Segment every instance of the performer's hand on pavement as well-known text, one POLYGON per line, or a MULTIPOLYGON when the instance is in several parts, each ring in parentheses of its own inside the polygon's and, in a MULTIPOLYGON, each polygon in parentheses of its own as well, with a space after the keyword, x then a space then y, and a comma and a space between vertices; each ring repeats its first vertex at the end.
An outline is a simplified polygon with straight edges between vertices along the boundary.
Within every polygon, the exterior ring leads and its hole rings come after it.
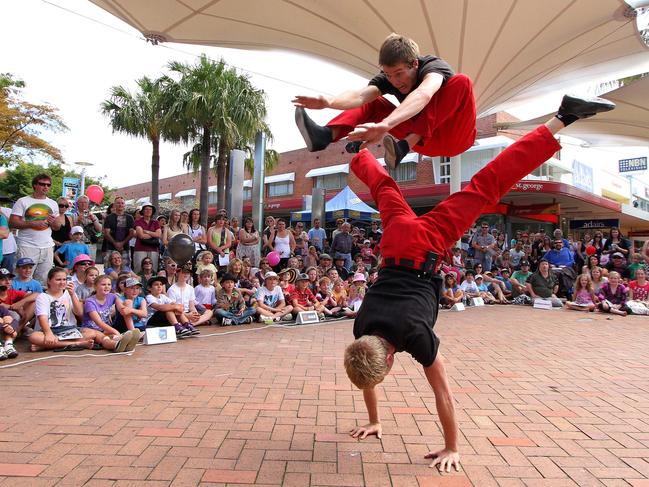
POLYGON ((450 473, 453 466, 457 472, 459 470, 460 462, 459 453, 449 449, 442 449, 442 450, 425 455, 425 459, 432 459, 430 466, 431 468, 437 466, 440 472, 445 472, 450 473))
POLYGON ((382 428, 380 423, 370 423, 364 426, 355 428, 350 431, 350 435, 355 438, 363 439, 370 435, 376 435, 378 439, 381 439, 382 433, 382 428))
POLYGON ((329 103, 328 99, 321 95, 319 96, 309 96, 297 95, 291 102, 297 107, 312 109, 321 109, 329 107, 329 103))
POLYGON ((348 134, 347 139, 354 141, 363 141, 363 143, 360 147, 361 150, 372 144, 381 142, 390 128, 382 122, 380 123, 368 123, 357 125, 352 132, 348 134))

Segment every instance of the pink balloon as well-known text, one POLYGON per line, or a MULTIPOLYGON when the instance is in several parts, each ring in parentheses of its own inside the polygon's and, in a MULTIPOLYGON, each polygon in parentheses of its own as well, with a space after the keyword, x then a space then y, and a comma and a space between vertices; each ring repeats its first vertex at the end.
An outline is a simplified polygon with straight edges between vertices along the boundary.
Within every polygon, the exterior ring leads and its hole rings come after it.
POLYGON ((267 255, 267 259, 270 266, 273 267, 277 265, 280 261, 280 256, 278 252, 274 251, 272 251, 267 255))
POLYGON ((86 190, 86 195, 92 202, 96 204, 100 204, 103 200, 104 196, 104 191, 100 186, 96 185, 89 185, 86 190))

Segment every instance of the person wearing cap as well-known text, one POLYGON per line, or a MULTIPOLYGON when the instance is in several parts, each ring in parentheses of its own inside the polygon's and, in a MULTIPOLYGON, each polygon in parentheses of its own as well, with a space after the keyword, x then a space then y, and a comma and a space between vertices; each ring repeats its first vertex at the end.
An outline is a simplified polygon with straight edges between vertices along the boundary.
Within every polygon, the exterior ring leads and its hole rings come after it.
MULTIPOLYGON (((111 251, 117 251, 121 253, 123 261, 130 266, 131 262, 129 248, 129 241, 135 237, 135 221, 132 215, 127 213, 125 201, 122 196, 116 196, 113 203, 113 209, 111 213, 106 216, 104 220, 103 233, 105 245, 105 255, 109 255, 111 251)), ((104 262, 106 268, 108 262, 104 262)))
POLYGON ((33 194, 18 199, 13 207, 9 221, 10 227, 19 231, 16 237, 17 249, 17 258, 30 257, 36 264, 33 277, 43 284, 46 283, 48 272, 53 265, 53 255, 54 241, 52 237, 52 230, 58 230, 64 223, 64 212, 60 212, 57 203, 46 196, 53 182, 48 174, 42 173, 35 176, 32 181, 33 194))
POLYGON ((204 308, 202 313, 197 310, 196 296, 194 288, 190 283, 192 282, 192 268, 191 263, 188 263, 178 269, 178 278, 176 283, 169 287, 167 294, 172 300, 183 305, 183 310, 185 315, 190 320, 191 324, 187 325, 194 336, 201 333, 194 327, 205 324, 208 324, 213 315, 212 311, 204 308))
POLYGON ((631 278, 631 274, 626 258, 624 254, 620 252, 614 252, 610 257, 609 262, 606 263, 604 267, 609 273, 613 271, 618 272, 622 278, 628 280, 631 278))
POLYGON ((491 293, 489 288, 485 282, 483 275, 477 274, 475 277, 475 283, 479 291, 479 295, 483 300, 485 304, 491 304, 500 303, 501 301, 495 298, 493 294, 491 293))
POLYGON ((138 278, 128 277, 124 284, 124 293, 117 295, 118 299, 122 302, 122 308, 116 314, 114 326, 118 332, 123 333, 129 330, 136 329, 143 333, 146 328, 146 319, 148 315, 148 311, 145 298, 141 295, 142 285, 138 278))
POLYGON ((20 335, 28 322, 34 317, 35 305, 36 298, 41 293, 27 293, 23 291, 16 290, 11 287, 12 279, 16 276, 5 268, 0 268, 0 305, 8 310, 11 316, 15 319, 18 324, 18 329, 15 331, 20 335))
POLYGON ((333 258, 328 254, 324 253, 319 256, 319 262, 317 270, 319 275, 323 276, 327 275, 328 270, 333 267, 333 258))
POLYGON ((324 306, 316 299, 314 294, 309 287, 309 278, 307 274, 303 273, 298 275, 295 284, 295 288, 290 297, 293 308, 293 316, 296 317, 300 312, 309 311, 316 311, 320 320, 324 320, 324 306))
POLYGON ((146 296, 146 301, 148 312, 146 323, 146 327, 159 327, 174 326, 176 335, 179 339, 183 339, 192 335, 192 331, 186 326, 190 324, 189 320, 184 314, 182 304, 176 303, 164 293, 167 284, 167 279, 163 276, 154 276, 147 281, 148 294, 146 296))
POLYGON ((351 284, 349 287, 348 296, 348 305, 352 310, 357 311, 360 307, 364 299, 367 290, 365 273, 359 272, 353 275, 351 284))
POLYGON ((514 272, 509 279, 512 286, 512 296, 515 298, 521 295, 525 295, 527 291, 526 286, 526 280, 533 274, 530 270, 530 265, 529 261, 525 260, 521 260, 519 264, 520 264, 520 269, 515 271, 514 272))
POLYGON ((243 296, 238 289, 234 289, 237 277, 227 272, 221 279, 221 288, 216 295, 216 307, 213 314, 221 319, 221 326, 248 324, 253 323, 253 317, 257 311, 255 308, 247 308, 243 296))
POLYGON ((286 302, 282 288, 278 285, 279 279, 278 275, 273 271, 267 271, 264 277, 264 284, 258 288, 256 295, 257 305, 256 312, 259 316, 260 321, 278 321, 282 320, 287 321, 292 321, 292 306, 286 302))
POLYGON ((138 274, 141 270, 141 262, 146 256, 152 260, 154 269, 158 269, 158 265, 160 246, 160 240, 162 235, 162 231, 160 223, 152 217, 156 214, 156 208, 150 204, 144 204, 141 210, 141 217, 134 222, 135 228, 136 239, 133 256, 133 270, 138 274))
POLYGON ((345 267, 346 259, 343 255, 337 253, 334 259, 334 264, 333 269, 335 269, 341 279, 346 280, 350 276, 350 271, 345 267))
POLYGON ((368 268, 376 264, 378 260, 377 256, 374 253, 374 251, 371 246, 371 241, 368 239, 364 239, 361 247, 359 253, 362 257, 364 263, 368 268))
POLYGON ((19 259, 16 263, 16 269, 15 271, 16 275, 13 279, 11 285, 12 289, 23 291, 29 294, 34 292, 37 293, 43 292, 42 285, 32 277, 32 274, 35 264, 32 259, 26 257, 19 259))
POLYGON ((87 256, 91 253, 89 247, 84 243, 82 241, 84 234, 83 228, 80 226, 73 226, 70 232, 70 241, 65 243, 58 249, 54 255, 54 259, 57 264, 62 267, 66 267, 71 271, 76 257, 83 254, 87 256))

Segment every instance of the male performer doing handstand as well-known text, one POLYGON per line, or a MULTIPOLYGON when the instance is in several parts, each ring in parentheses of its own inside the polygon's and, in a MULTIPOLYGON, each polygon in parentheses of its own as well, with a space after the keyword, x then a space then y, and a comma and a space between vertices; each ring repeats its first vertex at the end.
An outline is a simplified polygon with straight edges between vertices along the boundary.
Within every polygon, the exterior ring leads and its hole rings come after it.
POLYGON ((417 216, 407 204, 395 182, 369 151, 363 150, 351 160, 351 170, 368 186, 380 212, 383 225, 381 244, 383 262, 377 282, 369 288, 354 323, 355 341, 346 348, 344 362, 349 379, 362 390, 369 417, 369 424, 353 429, 350 434, 362 438, 374 434, 380 437, 382 433, 374 387, 383 380, 392 367, 395 352, 407 351, 423 366, 424 372, 434 392, 437 411, 444 431, 445 448, 425 456, 433 459, 431 465, 447 471, 459 467, 458 435, 453 398, 442 360, 437 356, 439 340, 432 329, 437 317, 441 279, 439 275, 437 258, 459 239, 467 228, 478 218, 485 207, 496 203, 516 183, 552 156, 560 147, 553 135, 570 123, 614 108, 614 104, 598 98, 588 100, 565 96, 557 115, 507 148, 476 174, 462 191, 452 194, 425 215, 417 216))
POLYGON ((428 156, 454 156, 467 150, 474 142, 476 134, 476 109, 471 80, 465 74, 455 74, 452 68, 443 60, 434 56, 420 56, 417 44, 409 38, 392 33, 384 40, 379 53, 379 64, 382 71, 369 81, 368 86, 358 90, 350 90, 333 97, 296 96, 292 102, 298 107, 295 114, 297 124, 310 152, 322 150, 330 143, 346 136, 354 142, 347 144, 347 152, 357 152, 368 145, 383 140, 386 164, 393 169, 411 149, 428 156), (318 125, 307 116, 304 108, 314 109, 331 108, 345 110, 323 127, 318 125), (383 94, 393 94, 400 102, 398 108, 385 98, 383 94))

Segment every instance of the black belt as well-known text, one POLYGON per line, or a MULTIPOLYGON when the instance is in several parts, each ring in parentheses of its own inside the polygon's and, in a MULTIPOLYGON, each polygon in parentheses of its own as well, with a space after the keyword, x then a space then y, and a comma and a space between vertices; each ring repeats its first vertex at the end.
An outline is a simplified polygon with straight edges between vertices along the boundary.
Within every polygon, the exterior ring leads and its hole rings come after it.
POLYGON ((426 279, 430 279, 439 274, 437 267, 438 259, 439 255, 433 252, 429 252, 426 261, 419 263, 412 259, 404 258, 387 257, 383 259, 384 266, 389 267, 395 267, 413 272, 419 277, 426 279))
POLYGON ((408 268, 412 270, 421 271, 423 272, 424 268, 424 262, 417 265, 413 259, 387 257, 383 259, 384 265, 392 267, 404 267, 408 268))

